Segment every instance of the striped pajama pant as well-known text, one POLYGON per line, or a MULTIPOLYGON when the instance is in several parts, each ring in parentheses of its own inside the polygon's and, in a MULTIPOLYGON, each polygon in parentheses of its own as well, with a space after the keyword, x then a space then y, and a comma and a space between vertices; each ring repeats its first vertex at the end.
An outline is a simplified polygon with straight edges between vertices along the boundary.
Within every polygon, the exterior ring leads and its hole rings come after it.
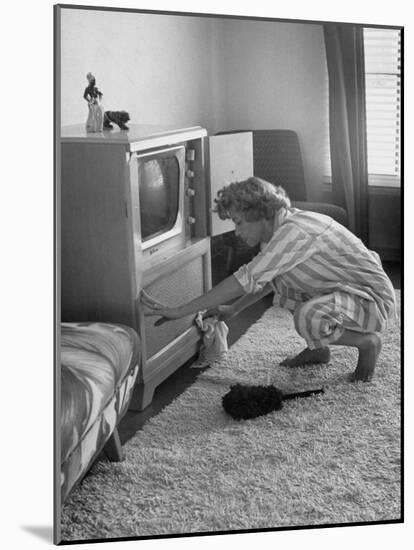
POLYGON ((380 332, 384 330, 387 324, 387 316, 382 308, 378 307, 377 303, 358 296, 339 291, 315 297, 303 302, 295 301, 291 299, 284 300, 281 295, 280 305, 292 312, 296 331, 306 340, 309 350, 327 346, 338 340, 346 329, 366 333, 380 332))

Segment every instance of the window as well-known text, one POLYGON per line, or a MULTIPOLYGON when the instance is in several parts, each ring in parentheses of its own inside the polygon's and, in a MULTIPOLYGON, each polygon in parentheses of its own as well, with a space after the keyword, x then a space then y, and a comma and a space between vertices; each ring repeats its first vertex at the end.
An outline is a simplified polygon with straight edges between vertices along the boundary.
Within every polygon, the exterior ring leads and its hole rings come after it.
POLYGON ((400 91, 401 81, 400 58, 401 54, 400 31, 394 29, 364 28, 365 72, 367 125, 367 146, 369 185, 400 185, 400 91))
MULTIPOLYGON (((364 28, 365 72, 366 100, 367 130, 368 184, 371 185, 400 187, 401 131, 400 121, 401 109, 400 95, 401 79, 401 38, 399 29, 370 28, 364 28)), ((331 174, 329 147, 329 128, 326 132, 326 144, 325 167, 326 181, 330 180, 331 174)), ((328 114, 328 76, 326 72, 326 108, 328 114)))

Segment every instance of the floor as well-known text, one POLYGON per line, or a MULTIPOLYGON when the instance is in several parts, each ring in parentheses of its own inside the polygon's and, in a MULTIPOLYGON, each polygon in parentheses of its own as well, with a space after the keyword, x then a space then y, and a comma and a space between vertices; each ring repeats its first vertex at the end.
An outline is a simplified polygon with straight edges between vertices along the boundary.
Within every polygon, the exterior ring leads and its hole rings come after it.
MULTIPOLYGON (((165 407, 175 399, 191 385, 195 382, 196 378, 203 369, 190 369, 192 361, 189 361, 179 369, 159 386, 155 392, 153 402, 144 411, 138 412, 132 412, 128 411, 122 420, 118 428, 122 445, 136 433, 141 429, 150 418, 156 415, 165 407)), ((228 342, 229 346, 233 345, 255 321, 259 319, 267 308, 271 305, 271 296, 268 296, 245 310, 238 316, 228 322, 229 329, 228 342)), ((388 274, 396 289, 401 289, 401 268, 400 263, 395 262, 391 263, 384 263, 384 269, 388 274)), ((222 277, 222 274, 216 273, 212 280, 215 285, 222 277)))

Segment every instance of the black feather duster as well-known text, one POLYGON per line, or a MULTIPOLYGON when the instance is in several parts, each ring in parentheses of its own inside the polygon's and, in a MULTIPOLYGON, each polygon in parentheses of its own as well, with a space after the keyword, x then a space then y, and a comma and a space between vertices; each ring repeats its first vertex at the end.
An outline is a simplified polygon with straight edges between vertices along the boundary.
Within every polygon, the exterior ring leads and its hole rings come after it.
POLYGON ((276 410, 280 410, 283 406, 283 401, 297 398, 306 397, 315 394, 324 393, 324 389, 309 390, 307 391, 285 394, 273 385, 265 386, 236 384, 231 386, 229 392, 223 396, 222 403, 225 411, 236 420, 255 418, 259 416, 264 415, 276 410))

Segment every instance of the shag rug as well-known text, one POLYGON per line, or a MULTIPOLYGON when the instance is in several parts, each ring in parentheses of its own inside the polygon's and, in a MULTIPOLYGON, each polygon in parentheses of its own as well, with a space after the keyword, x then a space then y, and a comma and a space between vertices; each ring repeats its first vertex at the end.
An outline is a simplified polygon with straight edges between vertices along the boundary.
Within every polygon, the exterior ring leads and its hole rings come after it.
POLYGON ((383 346, 373 381, 369 383, 351 383, 347 380, 356 365, 357 350, 332 345, 331 364, 296 368, 277 366, 282 359, 301 350, 305 342, 294 331, 291 315, 286 310, 271 308, 230 348, 226 358, 200 374, 194 384, 158 415, 150 420, 125 446, 126 460, 121 463, 99 462, 73 493, 61 511, 62 541, 169 535, 174 534, 237 531, 271 528, 399 520, 401 515, 400 424, 400 329, 397 323, 384 335, 383 346), (285 391, 324 387, 324 394, 286 402, 283 409, 252 420, 236 421, 225 414, 220 399, 235 382, 259 384, 271 383, 285 391))

